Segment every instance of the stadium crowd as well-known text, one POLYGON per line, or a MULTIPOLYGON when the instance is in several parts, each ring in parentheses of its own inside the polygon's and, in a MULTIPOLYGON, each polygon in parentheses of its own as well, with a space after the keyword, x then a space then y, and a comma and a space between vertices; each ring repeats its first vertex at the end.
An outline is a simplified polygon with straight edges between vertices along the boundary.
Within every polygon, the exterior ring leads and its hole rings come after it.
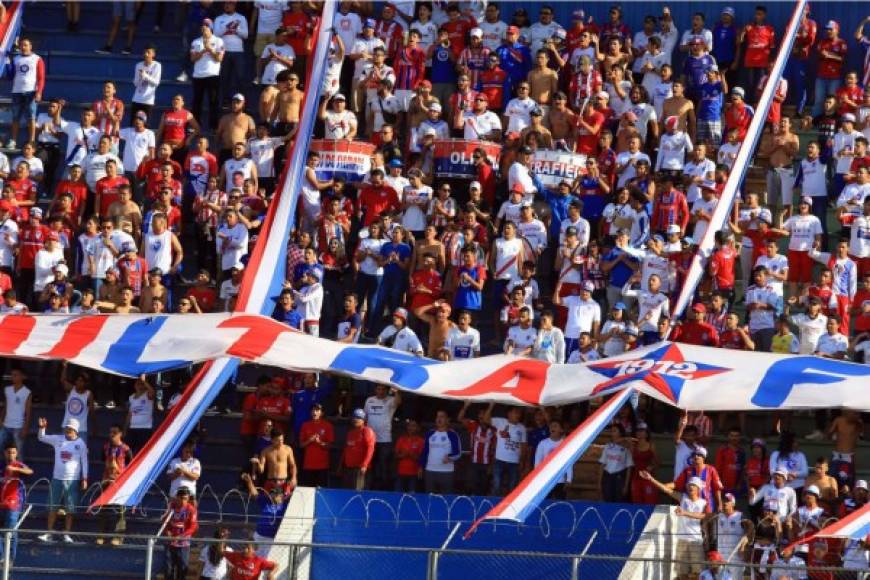
MULTIPOLYGON (((150 46, 134 69, 135 95, 125 104, 110 79, 79 119, 66 119, 64 99, 41 100, 47 78, 37 47, 23 36, 12 59, 13 91, 12 161, 0 152, 0 313, 197 313, 233 310, 250 250, 255 244, 297 128, 303 97, 319 98, 317 138, 334 143, 365 142, 375 145, 369 173, 360 180, 318 175, 319 154, 311 151, 299 180, 297 224, 287 249, 287 280, 272 317, 306 333, 348 343, 369 342, 443 361, 503 352, 558 363, 588 363, 663 340, 730 349, 801 354, 870 363, 870 41, 860 21, 850 47, 836 21, 818 24, 805 12, 783 80, 779 80, 753 165, 765 169, 766 185, 742 188, 684 320, 672 317, 672 308, 737 157, 783 34, 767 22, 763 4, 749 22, 737 22, 733 8, 675 23, 668 8, 644 18, 642 30, 630 31, 617 4, 599 24, 580 9, 560 24, 548 4, 503 15, 497 2, 394 2, 375 11, 371 3, 343 1, 332 25, 330 55, 323 78, 303 87, 319 11, 307 2, 185 4, 186 70, 177 78, 194 86, 190 111, 180 94, 165 104, 154 99, 161 80, 160 55, 150 46), (435 140, 474 140, 475 180, 436 175, 435 140), (534 168, 539 149, 585 155, 585 171, 549 187, 534 168), (844 68, 849 51, 868 51, 861 71, 844 68), (489 141, 502 146, 496 160, 484 150, 489 141), (251 77, 261 96, 249 104, 251 77)), ((779 435, 778 450, 750 437, 745 415, 679 415, 644 397, 621 411, 601 452, 601 498, 654 504, 662 491, 678 500, 684 554, 698 561, 724 556, 735 579, 743 559, 772 566, 800 561, 867 569, 867 543, 816 542, 788 553, 778 549, 867 503, 867 482, 855 479, 855 453, 864 428, 859 413, 817 410, 811 440, 831 439, 831 456, 808 462, 785 413, 759 436, 779 435), (673 482, 658 482, 651 432, 672 432, 676 423, 673 482), (713 458, 705 448, 715 429, 728 436, 713 458)), ((241 434, 254 459, 244 468, 243 486, 263 501, 264 514, 283 504, 295 484, 435 492, 506 493, 601 401, 557 409, 460 409, 438 404, 435 416, 414 396, 336 377, 283 373, 262 378, 241 404, 241 434), (347 440, 337 442, 330 416, 350 418, 347 440)), ((70 531, 80 486, 87 487, 88 416, 128 399, 128 422, 111 428, 103 480, 113 480, 147 439, 163 406, 163 385, 65 371, 33 390, 43 403, 56 402, 56 381, 66 389, 65 437, 47 436, 41 420, 39 440, 54 446, 58 457, 52 490, 70 531)), ((23 458, 33 399, 23 369, 10 363, 2 437, 7 444, 7 479, 27 474, 23 458)), ((196 526, 195 493, 201 469, 192 443, 170 467, 171 495, 181 490, 169 530, 179 537, 174 570, 187 570, 184 555, 196 526)), ((104 53, 111 53, 120 20, 134 21, 135 12, 116 13, 104 53)), ((553 497, 565 497, 573 474, 568 472, 553 497)), ((220 405, 236 406, 230 384, 220 405)), ((178 388, 190 374, 188 370, 169 379, 178 388)), ((267 525, 257 534, 265 540, 276 532, 267 525)))

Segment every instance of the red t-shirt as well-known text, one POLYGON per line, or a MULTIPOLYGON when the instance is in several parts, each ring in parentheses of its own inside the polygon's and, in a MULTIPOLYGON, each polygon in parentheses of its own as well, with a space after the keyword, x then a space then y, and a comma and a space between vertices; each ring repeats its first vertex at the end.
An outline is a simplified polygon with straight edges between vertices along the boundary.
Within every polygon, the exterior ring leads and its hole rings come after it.
POLYGON ((291 413, 291 403, 288 397, 281 395, 271 395, 264 397, 260 397, 257 402, 256 410, 261 412, 283 417, 286 417, 286 420, 273 420, 275 428, 286 432, 287 426, 291 413))
POLYGON ((738 254, 736 250, 727 246, 721 248, 712 256, 710 264, 710 271, 713 276, 717 289, 724 290, 733 289, 735 285, 735 271, 738 254))
POLYGON ((4 272, 0 271, 0 305, 3 305, 5 302, 3 295, 5 291, 13 288, 12 280, 10 276, 4 272))
POLYGON ((838 115, 842 115, 849 113, 856 115, 857 113, 857 107, 851 106, 844 103, 843 98, 847 98, 852 101, 860 104, 863 100, 864 91, 860 86, 856 85, 852 87, 842 86, 835 93, 840 104, 837 110, 838 115))
POLYGON ((353 428, 347 432, 346 445, 343 452, 342 461, 343 465, 348 468, 357 468, 364 467, 368 468, 372 460, 376 441, 374 432, 369 426, 364 426, 360 428, 353 428))
POLYGON ((186 127, 190 112, 183 108, 177 111, 173 110, 166 111, 163 116, 163 141, 175 144, 183 142, 185 138, 186 127))
POLYGON ((854 308, 856 308, 858 312, 852 317, 852 321, 855 332, 858 333, 870 331, 870 313, 866 314, 862 313, 864 303, 870 303, 870 289, 858 289, 852 303, 854 308))
POLYGON ((596 155, 598 150, 598 144, 600 137, 601 129, 605 122, 605 118, 604 114, 596 110, 592 110, 589 114, 584 115, 583 120, 588 124, 594 128, 591 132, 583 128, 578 128, 578 133, 576 145, 576 149, 577 153, 589 155, 596 155))
POLYGON ((725 490, 734 491, 740 486, 742 473, 742 467, 738 461, 738 451, 726 445, 718 449, 715 459, 715 466, 725 490))
POLYGON ((770 481, 769 464, 769 460, 765 458, 748 457, 746 467, 747 479, 749 486, 757 489, 770 481))
POLYGON ((283 27, 287 29, 287 44, 291 46, 297 56, 302 56, 308 54, 307 46, 309 37, 312 31, 310 18, 304 11, 296 12, 288 11, 283 16, 282 23, 283 27))
POLYGON ((744 66, 754 68, 765 68, 770 60, 770 54, 774 46, 775 40, 775 32, 772 26, 768 25, 762 25, 748 24, 746 27, 746 51, 744 61, 744 66))
MULTIPOLYGON (((256 435, 258 432, 258 423, 256 420, 252 419, 243 418, 240 427, 240 435, 244 436, 249 435, 256 435)), ((243 401, 242 408, 243 414, 257 409, 259 397, 256 393, 248 393, 243 401)))
POLYGON ((719 338, 718 333, 713 326, 705 322, 698 322, 693 320, 683 323, 675 328, 672 339, 679 342, 703 346, 718 346, 719 342, 719 338))
POLYGON ((424 446, 424 439, 419 435, 411 436, 406 434, 399 437, 395 447, 397 454, 400 450, 406 456, 399 459, 397 465, 397 475, 405 477, 413 477, 417 474, 419 465, 418 460, 424 446))
POLYGON ((370 185, 361 190, 357 201, 359 210, 363 211, 363 225, 368 226, 378 220, 381 214, 388 210, 397 210, 400 206, 397 194, 393 188, 386 185, 379 187, 375 187, 370 185))
POLYGON ((820 41, 818 45, 819 56, 818 60, 817 77, 827 79, 840 79, 844 62, 825 57, 821 53, 823 50, 837 55, 845 60, 848 50, 848 46, 845 40, 840 38, 834 39, 825 38, 820 41))
POLYGON ((214 288, 206 286, 196 286, 191 288, 190 288, 187 295, 195 298, 200 308, 203 312, 212 312, 217 301, 217 294, 214 288))
POLYGON ((431 304, 441 297, 442 284, 441 275, 435 270, 432 271, 420 270, 411 275, 409 309, 415 309, 431 304), (419 286, 424 286, 429 289, 431 293, 420 292, 416 291, 419 286))
MULTIPOLYGON (((24 179, 7 179, 5 185, 11 186, 14 192, 15 200, 19 202, 26 201, 37 201, 37 188, 35 182, 28 178, 24 179)), ((26 222, 29 218, 30 207, 18 207, 18 217, 19 222, 26 222)))
POLYGON ((797 36, 795 40, 793 52, 796 57, 803 60, 808 58, 811 48, 815 41, 817 33, 817 26, 816 22, 808 18, 801 22, 799 27, 797 36))
POLYGON ((87 200, 87 184, 83 181, 78 181, 62 180, 55 186, 55 194, 56 200, 63 192, 68 192, 72 193, 73 197, 70 209, 72 213, 78 215, 79 209, 87 200))
POLYGON ((752 117, 749 107, 744 104, 740 106, 731 106, 726 109, 725 114, 725 126, 727 130, 738 129, 738 139, 742 141, 746 136, 752 117))
POLYGON ((28 223, 23 226, 19 233, 19 254, 17 263, 19 269, 34 269, 35 265, 35 257, 38 251, 43 249, 45 240, 50 232, 49 228, 44 225, 33 226, 28 223))
MULTIPOLYGON (((312 443, 303 448, 303 470, 328 470, 330 455, 329 447, 324 447, 316 443, 312 443)), ((334 441, 334 430, 332 424, 325 420, 309 420, 302 425, 299 436, 299 441, 306 441, 316 434, 320 436, 320 440, 325 443, 330 444, 334 441)))
POLYGON ((463 18, 457 18, 457 20, 444 22, 441 26, 447 30, 451 50, 457 59, 465 46, 467 34, 475 25, 463 18))
POLYGON ((739 332, 735 330, 729 330, 725 329, 720 335, 719 341, 721 349, 722 348, 737 350, 745 350, 745 344, 739 332))
POLYGON ((267 571, 274 570, 276 566, 274 562, 265 559, 260 557, 255 554, 250 557, 246 557, 242 552, 225 552, 224 556, 232 566, 229 577, 232 580, 256 579, 260 578, 262 572, 267 571))
POLYGON ((19 511, 22 506, 22 484, 18 473, 12 473, 8 467, 16 467, 21 468, 27 466, 18 460, 9 464, 4 471, 4 478, 0 492, 0 507, 8 510, 19 511))
POLYGON ((96 186, 96 192, 100 197, 100 204, 98 210, 101 217, 107 215, 109 206, 113 203, 119 200, 119 188, 123 185, 129 185, 128 179, 122 175, 118 175, 112 178, 106 176, 97 181, 96 186))

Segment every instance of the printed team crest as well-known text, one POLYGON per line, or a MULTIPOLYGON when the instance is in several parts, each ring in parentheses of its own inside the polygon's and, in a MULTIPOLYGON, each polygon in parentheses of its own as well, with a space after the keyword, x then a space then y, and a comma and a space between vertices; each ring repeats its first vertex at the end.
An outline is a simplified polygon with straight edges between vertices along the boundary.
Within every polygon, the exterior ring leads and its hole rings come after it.
POLYGON ((593 394, 636 380, 644 381, 674 403, 678 402, 682 388, 686 380, 697 379, 731 371, 730 369, 692 361, 686 361, 677 344, 673 343, 646 354, 644 358, 618 361, 604 361, 587 365, 589 369, 611 378, 596 386, 593 394))

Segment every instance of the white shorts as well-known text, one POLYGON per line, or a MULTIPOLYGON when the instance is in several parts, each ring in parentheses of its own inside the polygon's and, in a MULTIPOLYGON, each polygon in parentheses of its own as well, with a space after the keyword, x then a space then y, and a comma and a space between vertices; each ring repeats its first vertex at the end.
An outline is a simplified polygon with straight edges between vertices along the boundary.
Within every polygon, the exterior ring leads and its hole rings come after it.
POLYGON ((395 90, 395 95, 399 101, 401 105, 401 112, 407 112, 410 106, 410 102, 415 95, 415 91, 403 89, 395 90))

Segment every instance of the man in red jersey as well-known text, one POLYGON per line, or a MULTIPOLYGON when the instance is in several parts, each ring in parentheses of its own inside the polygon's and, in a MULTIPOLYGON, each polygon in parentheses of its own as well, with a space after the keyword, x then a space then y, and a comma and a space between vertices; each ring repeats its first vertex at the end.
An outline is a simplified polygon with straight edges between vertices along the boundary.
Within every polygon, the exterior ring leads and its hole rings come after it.
POLYGON ((96 125, 103 135, 117 135, 122 120, 124 116, 124 103, 120 99, 116 98, 116 87, 113 81, 106 81, 103 86, 103 91, 102 98, 94 102, 91 107, 96 116, 96 125))
POLYGON ((35 275, 35 259, 37 252, 43 248, 45 241, 50 234, 49 228, 42 223, 43 212, 40 208, 35 207, 30 211, 28 223, 22 225, 19 232, 18 245, 19 252, 17 262, 18 271, 17 276, 17 290, 20 300, 24 303, 30 305, 33 292, 33 287, 35 275))
POLYGON ((303 449, 302 472, 302 479, 305 485, 313 487, 324 487, 328 485, 330 458, 330 447, 335 440, 333 425, 323 417, 323 409, 321 403, 314 403, 311 408, 311 419, 302 424, 299 434, 299 446, 303 449))
POLYGON ((768 64, 775 45, 775 32, 772 26, 766 23, 767 11, 766 7, 758 4, 755 8, 754 21, 745 25, 738 37, 738 52, 735 62, 740 62, 740 54, 744 41, 746 47, 743 60, 745 87, 753 88, 757 86, 760 79, 766 73, 768 64))
POLYGON ((145 198, 150 201, 155 200, 160 192, 165 189, 171 189, 173 200, 180 201, 182 190, 181 182, 174 177, 174 166, 172 161, 166 161, 161 164, 158 174, 158 178, 153 181, 149 180, 145 193, 145 198))
POLYGON ((304 10, 304 2, 295 1, 290 3, 290 10, 283 13, 281 25, 287 32, 287 42, 293 50, 296 56, 293 69, 301 78, 305 78, 307 58, 311 47, 313 27, 313 20, 304 10))
POLYGON ((815 99, 811 115, 815 117, 822 114, 826 96, 835 94, 842 78, 842 70, 847 57, 848 45, 845 40, 839 37, 840 26, 836 21, 831 20, 826 23, 824 36, 816 46, 818 58, 815 87, 815 99))
POLYGON ((726 445, 720 447, 716 452, 714 464, 722 483, 724 492, 738 496, 742 491, 746 461, 746 453, 742 446, 742 436, 741 429, 737 427, 731 427, 728 431, 726 445))
POLYGON ((210 176, 217 176, 219 172, 216 156, 209 151, 209 141, 205 136, 197 137, 195 150, 189 151, 185 159, 183 167, 186 179, 194 193, 200 195, 204 193, 210 176))
POLYGON ((374 454, 376 439, 375 434, 371 427, 366 425, 366 412, 362 409, 355 409, 351 419, 352 428, 347 432, 346 443, 342 453, 341 463, 338 470, 343 473, 346 488, 360 491, 366 488, 366 476, 372 461, 374 454))
POLYGON ((172 100, 171 109, 164 112, 156 135, 158 143, 168 143, 173 151, 177 150, 183 152, 187 143, 187 130, 189 124, 191 135, 200 133, 200 126, 191 112, 184 108, 184 100, 182 95, 175 95, 172 100))
POLYGON ((733 235, 727 234, 722 237, 721 243, 718 249, 711 258, 708 267, 708 271, 713 278, 715 287, 721 294, 727 298, 729 307, 733 305, 735 298, 735 287, 736 265, 739 258, 739 252, 735 249, 733 235))
POLYGON ((87 198, 87 186, 81 166, 77 164, 74 164, 69 167, 69 175, 64 179, 58 182, 55 188, 55 196, 52 202, 50 212, 55 212, 60 205, 60 199, 63 194, 69 192, 73 198, 70 207, 70 213, 76 216, 76 221, 80 223, 84 215, 87 198))
POLYGON ((157 148, 156 157, 140 164, 136 171, 136 179, 141 182, 145 180, 145 188, 148 189, 152 188, 154 183, 161 179, 160 170, 161 166, 168 161, 171 164, 173 169, 172 174, 174 178, 180 180, 183 176, 183 172, 180 163, 171 158, 173 154, 173 148, 167 143, 163 143, 157 148))
POLYGON ((755 350, 755 344, 751 337, 747 328, 741 327, 739 316, 734 312, 726 314, 725 321, 725 329, 720 333, 719 346, 725 348, 736 350, 755 350))
POLYGON ((130 185, 126 177, 118 174, 116 162, 112 159, 108 159, 105 164, 106 176, 97 181, 96 188, 95 201, 94 205, 100 217, 104 217, 108 215, 108 209, 111 204, 119 200, 119 188, 123 185, 130 185))
POLYGON ((22 160, 15 166, 15 177, 12 179, 7 179, 5 185, 11 187, 14 192, 15 204, 18 210, 18 220, 23 223, 27 221, 32 207, 34 207, 37 201, 37 185, 30 177, 30 167, 27 162, 22 160))
POLYGON ((377 20, 375 31, 375 35, 382 40, 386 48, 387 58, 394 61, 402 47, 404 35, 404 30, 402 26, 396 18, 396 9, 392 4, 386 3, 382 9, 381 18, 377 20))
POLYGON ((179 486, 175 498, 171 503, 166 514, 166 534, 170 539, 166 547, 165 579, 170 580, 181 580, 187 577, 190 554, 190 540, 195 534, 198 528, 197 509, 190 499, 190 490, 184 486, 179 486))
POLYGON ((739 87, 734 87, 730 93, 730 101, 725 107, 724 116, 726 133, 735 128, 738 132, 738 140, 743 141, 746 137, 750 123, 754 114, 754 110, 745 103, 745 92, 743 88, 739 87))
POLYGON ((275 574, 276 563, 258 556, 254 544, 246 544, 241 552, 224 551, 224 556, 229 564, 230 569, 229 580, 260 579, 263 572, 268 572, 267 577, 268 580, 274 580, 275 574))
POLYGON ((700 302, 693 305, 691 309, 691 320, 685 322, 675 327, 671 337, 673 341, 702 346, 708 346, 715 347, 719 345, 719 338, 718 333, 715 328, 704 320, 706 312, 706 306, 700 302))
POLYGON ((470 77, 464 74, 457 76, 457 86, 456 90, 451 96, 449 102, 450 117, 449 120, 450 128, 453 136, 461 138, 464 130, 464 120, 463 116, 465 111, 472 110, 477 92, 471 88, 470 77))
POLYGON ((447 6, 448 21, 442 24, 442 27, 448 31, 448 37, 450 41, 450 47, 453 52, 454 58, 458 60, 459 55, 464 49, 466 44, 466 40, 471 29, 477 25, 476 21, 472 18, 469 19, 462 16, 458 4, 452 3, 447 6))
POLYGON ((489 100, 488 105, 491 111, 500 112, 505 104, 505 95, 510 96, 510 88, 509 84, 508 73, 500 67, 500 57, 494 52, 488 55, 486 59, 486 68, 480 71, 477 76, 477 81, 476 90, 480 93, 486 94, 489 100))
POLYGON ((356 213, 366 227, 378 220, 382 213, 396 211, 401 208, 397 193, 393 188, 385 184, 383 168, 375 168, 371 170, 371 180, 369 185, 361 189, 358 195, 356 213))
POLYGON ((602 91, 593 96, 590 104, 584 107, 581 114, 575 118, 577 129, 577 134, 576 149, 577 153, 589 155, 597 155, 601 132, 605 122, 605 116, 601 109, 607 107, 607 93, 602 91))
MULTIPOLYGON (((23 508, 25 489, 20 476, 29 476, 33 474, 33 470, 18 459, 18 449, 14 441, 9 441, 4 450, 5 464, 2 486, 0 490, 0 509, 4 514, 3 520, 5 529, 12 529, 17 526, 20 514, 23 508)), ((12 534, 10 549, 10 554, 5 554, 12 562, 15 558, 17 541, 17 534, 12 534)))

